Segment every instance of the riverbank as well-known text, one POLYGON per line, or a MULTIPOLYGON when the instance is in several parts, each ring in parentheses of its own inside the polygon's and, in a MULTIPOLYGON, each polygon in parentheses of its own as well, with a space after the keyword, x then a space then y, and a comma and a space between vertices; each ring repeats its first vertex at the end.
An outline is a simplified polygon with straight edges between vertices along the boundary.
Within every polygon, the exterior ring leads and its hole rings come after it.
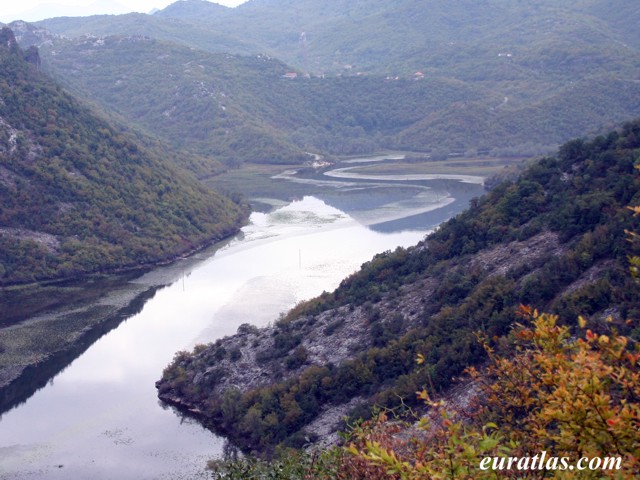
MULTIPOLYGON (((216 249, 228 242, 237 230, 221 242, 211 241, 168 259, 145 265, 138 265, 109 272, 28 284, 0 287, 0 302, 3 308, 0 324, 0 412, 5 411, 26 399, 89 347, 97 339, 118 325, 125 318, 134 314, 154 292, 176 280, 176 275, 141 283, 136 279, 154 267, 169 267, 177 262, 183 264, 199 252, 216 249)), ((242 189, 245 198, 252 201, 256 210, 272 210, 302 196, 306 192, 321 192, 326 188, 324 183, 296 183, 279 176, 287 166, 265 166, 257 165, 228 173, 215 180, 215 188, 225 186, 236 191, 242 189)), ((366 165, 370 159, 387 174, 393 172, 401 174, 416 167, 402 161, 403 155, 390 155, 384 163, 384 156, 367 159, 346 159, 345 163, 350 164, 357 161, 366 165)), ((334 182, 329 190, 334 191, 339 183, 334 182)), ((405 207, 403 216, 414 210, 405 207)), ((471 166, 463 165, 463 171, 471 166)))
MULTIPOLYGON (((556 234, 545 231, 524 241, 514 241, 480 251, 462 261, 455 259, 426 271, 414 272, 406 281, 387 290, 370 285, 362 285, 356 279, 368 276, 377 264, 391 264, 394 256, 409 262, 426 252, 424 244, 379 256, 341 285, 342 291, 350 291, 352 296, 341 293, 324 295, 296 308, 276 323, 260 329, 246 325, 239 328, 237 333, 189 353, 178 354, 156 385, 161 400, 197 418, 214 431, 225 436, 245 452, 269 456, 277 446, 298 447, 330 438, 337 439, 337 433, 345 416, 355 419, 369 413, 371 405, 382 402, 390 385, 389 378, 412 373, 415 355, 402 348, 427 351, 431 341, 442 340, 445 346, 438 348, 441 356, 453 341, 459 342, 454 329, 450 332, 443 326, 425 326, 424 319, 441 307, 441 288, 448 283, 442 272, 461 278, 470 271, 489 286, 493 277, 508 271, 522 271, 524 266, 538 263, 564 252, 556 234), (353 284, 361 285, 359 301, 353 293, 358 291, 353 284)), ((405 385, 404 394, 414 393, 420 385, 415 379, 405 385)), ((450 379, 442 375, 442 386, 446 391, 450 379)), ((467 331, 463 343, 470 342, 472 335, 467 331)), ((383 275, 390 276, 391 265, 383 275)))
POLYGON ((129 288, 106 295, 98 305, 92 305, 40 315, 25 321, 0 330, 0 412, 4 412, 23 402, 66 367, 98 339, 118 326, 123 320, 140 311, 145 302, 154 296, 158 286, 133 285, 129 288))
POLYGON ((77 358, 99 338, 119 326, 121 322, 139 312, 147 300, 152 298, 158 290, 174 282, 198 260, 197 255, 201 253, 212 252, 228 244, 239 230, 222 240, 215 240, 169 260, 104 274, 85 275, 77 278, 59 279, 31 284, 7 286, 0 289, 3 311, 0 320, 0 414, 23 402, 77 358), (153 270, 154 275, 144 275, 153 270))
MULTIPOLYGON (((242 234, 218 252, 206 251, 123 282, 119 289, 158 287, 140 310, 99 339, 27 401, 3 414, 0 432, 0 464, 17 479, 33 476, 52 478, 209 478, 203 468, 209 458, 223 455, 225 441, 191 419, 175 415, 173 409, 159 404, 154 383, 176 352, 187 350, 233 334, 243 322, 264 327, 301 301, 335 289, 342 280, 378 253, 416 244, 443 217, 453 215, 483 190, 481 186, 450 182, 434 181, 429 183, 348 181, 320 179, 298 184, 284 179, 273 179, 277 172, 267 172, 254 183, 255 190, 247 199, 260 198, 269 209, 252 212, 249 226, 242 227, 242 234), (388 222, 384 231, 360 220, 404 217, 402 223, 388 222), (457 199, 446 206, 414 216, 418 204, 440 205, 443 198, 457 199), (298 197, 287 201, 289 194, 298 197)), ((104 310, 107 294, 99 291, 92 304, 104 310)), ((86 292, 83 286, 65 285, 72 299, 72 290, 86 292)), ((80 308, 72 302, 66 307, 68 312, 80 308)), ((29 349, 41 341, 35 333, 29 349)), ((56 296, 56 292, 48 289, 43 295, 56 296)), ((116 308, 111 315, 125 315, 116 308)), ((334 421, 322 415, 330 427, 334 421)))
MULTIPOLYGON (((59 274, 40 277, 35 280, 14 280, 0 279, 0 291, 12 287, 23 286, 28 288, 56 282, 77 281, 97 275, 113 275, 143 272, 152 268, 168 265, 180 259, 191 256, 214 245, 232 237, 238 233, 243 225, 245 225, 251 212, 251 208, 247 205, 237 204, 239 209, 233 222, 218 233, 191 245, 187 248, 178 249, 163 255, 158 255, 153 259, 121 265, 103 265, 98 268, 79 271, 72 274, 59 274)), ((0 326, 3 322, 3 318, 0 318, 0 326)))

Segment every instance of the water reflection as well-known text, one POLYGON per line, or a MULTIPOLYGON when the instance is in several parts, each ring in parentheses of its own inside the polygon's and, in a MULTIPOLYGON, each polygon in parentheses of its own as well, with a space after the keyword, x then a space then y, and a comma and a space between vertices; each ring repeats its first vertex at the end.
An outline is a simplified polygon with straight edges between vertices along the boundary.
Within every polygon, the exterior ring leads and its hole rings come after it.
MULTIPOLYGON (((24 374, 6 388, 0 391, 0 412, 5 412, 23 403, 38 390, 53 382, 53 378, 61 372, 101 337, 120 325, 123 320, 140 312, 144 304, 154 296, 158 287, 152 287, 135 296, 130 304, 114 312, 106 312, 107 319, 96 326, 85 331, 79 340, 75 342, 72 348, 52 354, 35 365, 28 366, 24 374)), ((102 311, 99 305, 82 310, 83 315, 101 316, 102 311)))
MULTIPOLYGON (((370 183, 355 180, 320 189, 319 194, 281 205, 268 213, 253 213, 243 233, 222 249, 207 252, 128 281, 127 285, 149 291, 149 287, 167 284, 108 335, 104 335, 51 382, 23 404, 3 415, 0 421, 0 478, 93 478, 152 479, 206 478, 206 460, 223 452, 225 442, 191 420, 159 405, 154 384, 175 352, 234 333, 241 323, 265 325, 296 303, 335 288, 341 280, 378 252, 415 244, 433 226, 467 204, 468 198, 479 193, 478 187, 442 180, 426 184, 370 183)), ((54 367, 37 382, 56 371, 54 367)))

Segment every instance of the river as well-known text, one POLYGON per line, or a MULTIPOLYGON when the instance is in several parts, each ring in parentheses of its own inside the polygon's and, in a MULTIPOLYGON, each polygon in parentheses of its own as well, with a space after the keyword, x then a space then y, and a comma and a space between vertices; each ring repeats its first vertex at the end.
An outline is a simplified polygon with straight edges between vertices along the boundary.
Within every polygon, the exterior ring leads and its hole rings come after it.
POLYGON ((232 334, 242 322, 265 326, 298 302, 334 289, 342 279, 378 252, 414 244, 439 223, 465 207, 471 197, 482 194, 482 186, 453 179, 406 178, 399 174, 391 177, 357 178, 357 167, 322 175, 285 172, 274 180, 308 186, 310 193, 294 200, 270 198, 259 200, 274 205, 272 211, 251 213, 250 222, 232 241, 126 282, 133 286, 165 284, 140 309, 95 343, 23 403, 4 413, 0 419, 0 479, 153 479, 208 478, 204 469, 207 460, 222 455, 224 440, 164 406, 157 399, 154 384, 176 352, 232 334))

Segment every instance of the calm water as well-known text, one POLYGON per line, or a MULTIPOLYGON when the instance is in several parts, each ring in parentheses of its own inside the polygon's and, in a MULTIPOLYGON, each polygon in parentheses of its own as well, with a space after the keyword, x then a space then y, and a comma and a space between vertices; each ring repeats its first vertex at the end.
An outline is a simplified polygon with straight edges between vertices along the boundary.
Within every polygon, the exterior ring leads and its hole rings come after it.
POLYGON ((0 478, 12 479, 33 478, 69 479, 82 478, 154 479, 207 478, 204 468, 208 459, 221 455, 225 441, 158 403, 154 383, 175 352, 234 333, 241 323, 264 325, 298 302, 335 288, 341 280, 378 252, 415 244, 434 226, 465 206, 470 198, 482 193, 481 187, 450 180, 383 179, 376 177, 375 182, 355 178, 351 169, 350 179, 300 178, 288 173, 280 181, 301 181, 313 186, 314 194, 282 205, 269 213, 252 213, 250 222, 236 239, 220 250, 201 253, 197 262, 192 259, 150 273, 133 281, 140 284, 155 284, 158 278, 174 278, 173 284, 161 289, 138 312, 93 345, 25 403, 4 414, 0 420, 0 478))

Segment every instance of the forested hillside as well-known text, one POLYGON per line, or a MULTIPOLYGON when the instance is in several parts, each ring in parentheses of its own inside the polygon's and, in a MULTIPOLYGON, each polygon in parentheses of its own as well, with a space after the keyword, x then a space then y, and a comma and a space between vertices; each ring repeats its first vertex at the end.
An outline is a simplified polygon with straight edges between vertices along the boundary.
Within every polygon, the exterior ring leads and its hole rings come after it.
POLYGON ((40 62, 37 48, 22 52, 10 29, 1 30, 0 63, 0 248, 0 283, 26 282, 45 278, 64 277, 90 272, 129 268, 170 259, 228 235, 235 231, 243 216, 241 209, 231 201, 206 189, 172 165, 170 160, 138 145, 131 136, 99 118, 39 71, 40 62))
POLYGON ((552 151, 562 142, 587 132, 600 133, 620 121, 640 115, 640 84, 637 80, 640 61, 640 41, 635 27, 640 21, 640 10, 633 0, 620 1, 613 11, 604 0, 587 0, 560 4, 550 0, 535 2, 496 0, 477 1, 403 0, 399 2, 359 1, 253 1, 231 9, 203 1, 180 1, 153 15, 96 16, 87 19, 59 18, 38 22, 38 35, 20 25, 22 45, 41 44, 44 67, 77 94, 98 102, 106 111, 117 112, 133 124, 174 144, 235 166, 244 161, 300 163, 309 158, 303 152, 330 154, 367 153, 382 149, 425 151, 441 157, 451 154, 529 155, 552 151))
POLYGON ((585 316, 594 330, 616 329, 638 340, 640 336, 637 323, 625 321, 640 316, 640 306, 629 271, 628 256, 639 246, 629 241, 625 230, 637 230, 637 221, 627 206, 640 204, 640 176, 634 166, 640 160, 640 121, 634 121, 621 129, 588 141, 575 140, 563 145, 555 156, 543 158, 525 170, 517 181, 502 183, 414 247, 378 255, 355 274, 343 281, 337 290, 300 305, 265 330, 242 325, 236 335, 196 349, 191 353, 179 352, 158 383, 160 398, 197 414, 210 427, 225 434, 244 449, 267 454, 278 444, 298 447, 317 436, 321 425, 336 421, 350 409, 354 415, 366 415, 372 403, 389 407, 417 404, 415 393, 426 387, 432 392, 445 391, 467 366, 482 363, 487 359, 475 333, 498 342, 513 326, 520 303, 558 313, 564 320, 585 316), (417 369, 415 363, 418 354, 423 355, 423 365, 417 369))
POLYGON ((203 50, 238 53, 261 52, 273 55, 300 69, 315 73, 343 72, 349 64, 355 71, 413 73, 418 69, 453 70, 457 76, 485 77, 493 71, 499 76, 505 68, 521 78, 551 68, 561 73, 569 68, 582 70, 595 59, 615 60, 621 65, 632 65, 628 54, 640 48, 640 39, 636 29, 640 16, 637 3, 632 0, 619 1, 614 9, 606 0, 587 0, 559 3, 554 1, 466 0, 402 0, 390 3, 377 0, 332 0, 319 2, 314 0, 254 0, 232 9, 199 0, 179 1, 152 15, 97 16, 88 18, 67 18, 50 19, 39 23, 51 31, 73 37, 86 34, 103 35, 152 34, 157 38, 185 43, 203 50), (244 43, 241 47, 230 45, 229 40, 244 43), (198 34, 191 36, 190 27, 196 26, 198 34), (512 55, 500 57, 499 52, 512 55))
POLYGON ((45 62, 58 77, 81 95, 100 102, 103 108, 114 111, 131 122, 169 141, 174 147, 219 159, 232 166, 247 161, 261 163, 301 163, 311 158, 304 151, 347 154, 371 152, 393 144, 397 133, 421 120, 426 112, 443 110, 454 102, 491 101, 498 105, 501 100, 475 91, 467 85, 445 79, 427 79, 417 82, 409 79, 390 81, 376 77, 330 78, 283 78, 290 68, 278 60, 261 55, 245 56, 209 53, 142 37, 91 37, 68 42, 58 41, 54 47, 44 47, 44 53, 51 52, 45 62))
POLYGON ((54 47, 44 47, 44 51, 56 52, 46 60, 47 65, 61 80, 78 94, 98 101, 105 110, 114 111, 130 123, 159 136, 179 150, 194 152, 235 166, 242 161, 288 163, 301 163, 310 158, 288 140, 282 129, 309 115, 302 105, 294 105, 295 99, 289 99, 286 81, 282 77, 288 70, 287 66, 276 60, 263 56, 241 56, 226 54, 214 54, 140 36, 129 37, 83 38, 77 41, 58 41, 54 47))

